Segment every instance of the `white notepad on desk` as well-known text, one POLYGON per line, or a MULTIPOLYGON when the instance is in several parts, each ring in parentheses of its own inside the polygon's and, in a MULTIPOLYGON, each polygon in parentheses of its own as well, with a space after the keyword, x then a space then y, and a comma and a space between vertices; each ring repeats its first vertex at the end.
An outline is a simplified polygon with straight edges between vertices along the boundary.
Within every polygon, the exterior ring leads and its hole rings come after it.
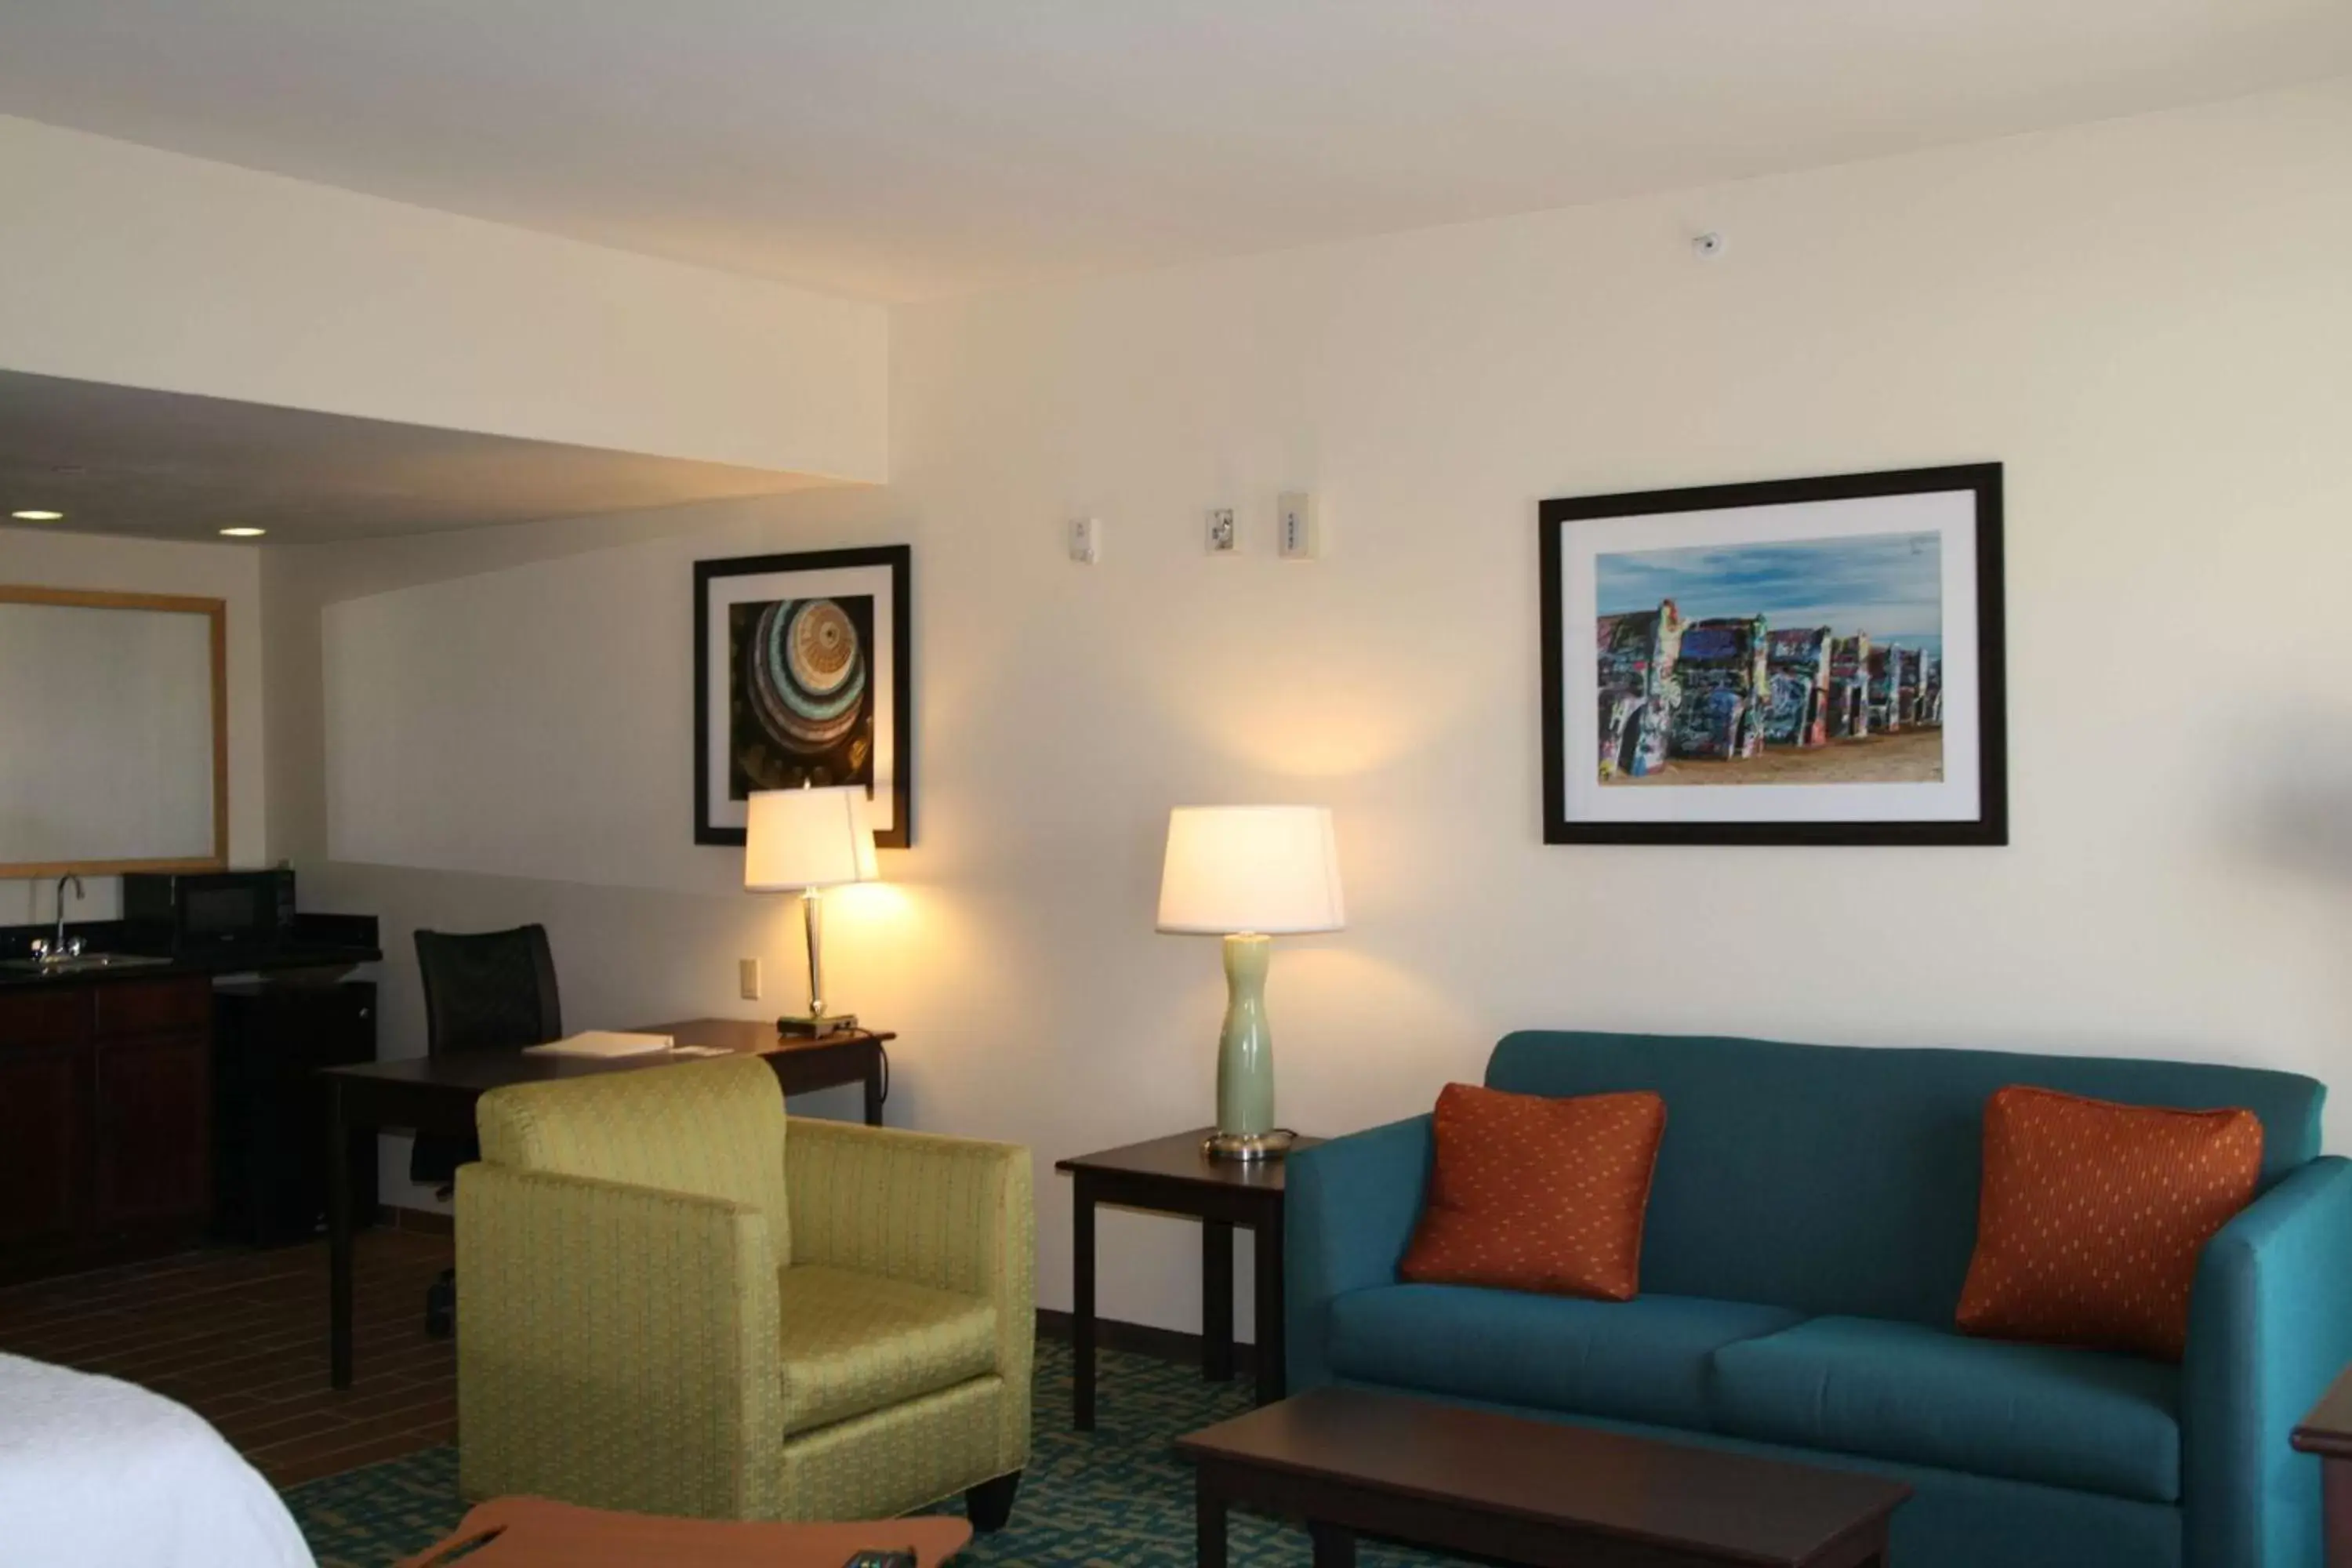
POLYGON ((526 1047, 525 1054, 606 1058, 621 1058, 668 1052, 674 1044, 669 1036, 613 1031, 585 1031, 551 1042, 526 1047))

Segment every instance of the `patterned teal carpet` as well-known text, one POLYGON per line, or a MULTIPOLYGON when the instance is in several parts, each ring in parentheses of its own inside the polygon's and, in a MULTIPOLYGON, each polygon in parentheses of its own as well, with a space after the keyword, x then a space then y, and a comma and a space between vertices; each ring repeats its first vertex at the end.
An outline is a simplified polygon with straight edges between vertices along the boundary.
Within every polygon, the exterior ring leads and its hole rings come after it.
MULTIPOLYGON (((1100 1363, 1097 1430, 1081 1435, 1069 1428, 1070 1370, 1067 1347, 1050 1342, 1039 1345, 1034 1452, 1009 1528, 980 1541, 957 1562, 961 1568, 1193 1568, 1191 1469, 1170 1450, 1172 1437, 1248 1409, 1246 1384, 1204 1384, 1194 1369, 1137 1356, 1106 1352, 1100 1363)), ((457 1451, 445 1447, 289 1489, 285 1498, 324 1568, 380 1568, 427 1546, 453 1528, 466 1510, 457 1489, 457 1451)), ((1305 1531, 1236 1513, 1231 1528, 1231 1557, 1235 1568, 1300 1568, 1311 1556, 1305 1531)), ((1424 1553, 1367 1545, 1359 1560, 1370 1568, 1423 1568, 1450 1561, 1424 1553)))

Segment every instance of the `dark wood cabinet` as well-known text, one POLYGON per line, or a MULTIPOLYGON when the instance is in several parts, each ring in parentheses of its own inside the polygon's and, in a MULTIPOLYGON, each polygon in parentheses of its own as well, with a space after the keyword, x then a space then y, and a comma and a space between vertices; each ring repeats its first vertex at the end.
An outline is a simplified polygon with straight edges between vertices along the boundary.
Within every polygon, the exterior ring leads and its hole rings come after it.
POLYGON ((72 1044, 30 1042, 0 1049, 0 1249, 24 1245, 48 1247, 69 1245, 79 1227, 77 1172, 81 1153, 79 1131, 82 1053, 72 1044))
POLYGON ((209 1215, 209 1039, 200 1034, 97 1042, 94 1057, 92 1207, 94 1226, 104 1229, 177 1219, 201 1221, 209 1215))
POLYGON ((0 1278, 25 1278, 169 1249, 200 1236, 210 1205, 210 984, 204 975, 176 975, 152 979, 46 985, 0 994, 0 1278))
POLYGON ((17 1044, 79 1043, 89 1034, 92 1017, 91 1001, 87 989, 41 988, 0 992, 0 1048, 17 1044))
POLYGON ((205 1035, 211 1027, 212 985, 203 976, 177 976, 150 981, 115 983, 91 988, 94 1035, 100 1039, 137 1039, 166 1035, 205 1035))

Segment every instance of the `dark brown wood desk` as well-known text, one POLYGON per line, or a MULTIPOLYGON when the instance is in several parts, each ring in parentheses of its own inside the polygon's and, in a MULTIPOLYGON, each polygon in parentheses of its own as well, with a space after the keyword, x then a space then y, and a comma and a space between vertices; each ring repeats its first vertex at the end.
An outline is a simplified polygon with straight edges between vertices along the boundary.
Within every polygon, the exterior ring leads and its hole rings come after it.
POLYGON ((1881 1478, 1363 1391, 1324 1387, 1178 1439, 1176 1448, 1194 1462, 1198 1568, 1226 1568, 1226 1516, 1233 1506, 1307 1521, 1316 1568, 1352 1568, 1359 1531, 1507 1563, 1628 1568, 1885 1568, 1890 1519, 1912 1488, 1881 1478))
POLYGON ((2339 1376, 2290 1435, 2293 1448, 2319 1457, 2321 1463, 2324 1558, 2328 1568, 2352 1568, 2352 1370, 2339 1376))
MULTIPOLYGON (((510 1085, 675 1065, 683 1058, 662 1054, 607 1059, 528 1055, 519 1051, 485 1051, 391 1060, 322 1069, 330 1092, 331 1384, 348 1388, 352 1377, 352 1206, 349 1174, 353 1142, 387 1129, 465 1135, 475 1131, 475 1104, 486 1091, 510 1085)), ((771 1062, 787 1096, 854 1082, 864 1084, 866 1123, 879 1127, 887 1089, 887 1032, 856 1031, 809 1038, 780 1036, 772 1022, 762 1020, 697 1019, 642 1026, 639 1032, 667 1035, 677 1044, 761 1055, 771 1062)))
MULTIPOLYGON (((1238 1225, 1254 1231, 1256 1392, 1260 1404, 1280 1399, 1284 1392, 1284 1248, 1285 1161, 1246 1162, 1211 1160, 1202 1146, 1212 1129, 1203 1129, 1060 1161, 1055 1169, 1072 1175, 1074 1186, 1073 1423, 1077 1430, 1091 1430, 1095 1423, 1097 1313, 1096 1301, 1095 1209, 1101 1203, 1200 1219, 1202 1243, 1202 1360, 1205 1377, 1226 1382, 1233 1376, 1234 1342, 1233 1228, 1238 1225)), ((1301 1136, 1293 1150, 1302 1151, 1323 1141, 1301 1136)))

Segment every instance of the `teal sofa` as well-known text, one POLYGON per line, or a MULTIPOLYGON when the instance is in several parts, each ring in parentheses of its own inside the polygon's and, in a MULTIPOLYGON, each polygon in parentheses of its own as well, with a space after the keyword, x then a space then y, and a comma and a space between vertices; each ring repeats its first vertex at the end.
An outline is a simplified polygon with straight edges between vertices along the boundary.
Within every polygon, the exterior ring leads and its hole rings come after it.
POLYGON ((1501 1040, 1486 1070, 1490 1088, 1554 1096, 1657 1089, 1669 1109, 1646 1221, 1639 1298, 1624 1304, 1399 1281, 1397 1268, 1419 1214, 1433 1146, 1428 1116, 1341 1138, 1294 1155, 1287 1170, 1287 1372, 1293 1391, 1334 1383, 1897 1477, 1916 1489, 1895 1521, 1893 1558, 1903 1568, 2318 1568, 2320 1531, 2317 1461, 2290 1451, 2289 1429, 2352 1354, 2352 1162, 2320 1155, 2321 1083, 2286 1073, 2186 1063, 1948 1050, 1836 1047, 1723 1038, 1524 1031, 1501 1040), (2196 1279, 2184 1363, 1961 1337, 1952 1320, 1975 1240, 1983 1102, 2011 1082, 2136 1103, 2252 1109, 2266 1132, 2259 1196, 2209 1245, 2196 1279))

